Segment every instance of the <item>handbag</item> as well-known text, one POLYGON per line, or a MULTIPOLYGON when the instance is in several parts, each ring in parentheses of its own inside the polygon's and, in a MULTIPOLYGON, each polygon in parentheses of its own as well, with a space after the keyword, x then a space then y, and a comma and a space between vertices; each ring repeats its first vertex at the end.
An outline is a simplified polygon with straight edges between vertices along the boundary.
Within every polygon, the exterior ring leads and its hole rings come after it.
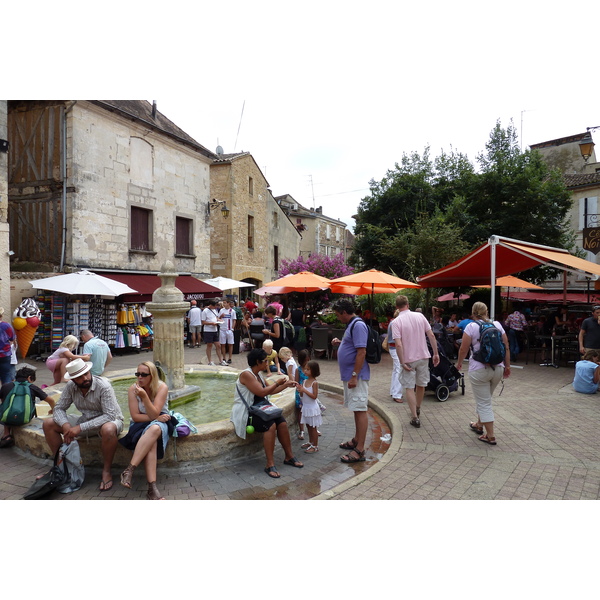
POLYGON ((248 409, 249 418, 255 417, 261 421, 266 422, 274 420, 282 416, 284 410, 270 403, 267 398, 261 397, 255 395, 255 401, 251 406, 246 402, 237 385, 236 386, 236 392, 242 401, 248 409))

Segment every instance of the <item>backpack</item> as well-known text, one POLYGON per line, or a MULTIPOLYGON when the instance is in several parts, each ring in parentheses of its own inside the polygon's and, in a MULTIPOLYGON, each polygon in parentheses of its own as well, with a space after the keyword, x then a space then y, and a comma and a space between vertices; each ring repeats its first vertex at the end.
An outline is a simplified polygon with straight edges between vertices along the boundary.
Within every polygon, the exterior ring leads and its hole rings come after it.
POLYGON ((29 381, 17 382, 15 380, 13 389, 9 393, 4 401, 0 406, 0 422, 10 426, 15 426, 24 425, 30 422, 36 415, 35 400, 31 392, 29 381))
POLYGON ((472 354, 473 359, 487 365, 495 366, 504 361, 506 350, 502 338, 502 334, 500 330, 496 328, 492 322, 479 322, 480 334, 480 348, 472 354))
POLYGON ((352 335, 352 329, 357 321, 362 321, 367 327, 368 333, 365 359, 368 364, 377 364, 381 361, 382 349, 382 345, 380 337, 377 331, 373 328, 369 326, 361 319, 357 316, 352 322, 350 330, 350 335, 352 335))
POLYGON ((275 318, 273 323, 277 322, 280 327, 280 338, 276 339, 273 339, 274 345, 274 349, 279 350, 282 346, 291 347, 293 343, 295 335, 295 332, 292 324, 288 321, 280 318, 275 318))

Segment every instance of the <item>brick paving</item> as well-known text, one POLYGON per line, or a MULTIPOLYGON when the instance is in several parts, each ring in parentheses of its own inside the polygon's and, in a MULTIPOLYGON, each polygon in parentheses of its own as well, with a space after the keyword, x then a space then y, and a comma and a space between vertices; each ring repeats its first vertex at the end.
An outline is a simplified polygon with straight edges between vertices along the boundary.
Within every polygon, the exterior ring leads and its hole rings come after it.
MULTIPOLYGON (((314 455, 296 454, 306 465, 302 470, 284 466, 282 448, 276 449, 276 463, 282 476, 278 481, 263 474, 264 456, 257 456, 232 464, 215 464, 211 469, 185 465, 175 469, 159 468, 158 486, 168 499, 377 499, 598 499, 600 495, 600 445, 595 434, 599 404, 598 396, 575 394, 568 389, 573 375, 573 366, 555 369, 519 363, 498 397, 499 387, 494 398, 497 446, 484 445, 467 426, 474 417, 474 402, 467 382, 465 396, 456 391, 442 404, 428 391, 422 407, 420 430, 407 425, 410 418, 407 404, 395 404, 389 397, 390 357, 385 353, 382 362, 372 368, 371 397, 385 414, 385 420, 373 411, 370 419, 368 461, 348 466, 340 462, 339 442, 353 436, 353 416, 341 406, 341 399, 333 387, 323 392, 322 398, 328 409, 325 414, 319 453, 314 455), (392 444, 383 444, 379 438, 392 429, 392 444)), ((0 499, 19 499, 37 474, 45 470, 48 463, 13 448, 0 451, 0 499)), ((133 490, 126 490, 116 483, 110 492, 98 493, 99 469, 88 468, 85 487, 71 495, 53 494, 54 499, 139 499, 145 496, 145 481, 142 467, 136 473, 133 490)), ((151 353, 116 356, 109 370, 134 369, 140 361, 151 357, 151 353)), ((339 381, 336 361, 322 360, 320 383, 338 387, 339 381)), ((187 364, 206 362, 203 348, 185 350, 187 364)), ((50 373, 38 362, 38 383, 50 383, 50 373)), ((232 367, 245 368, 245 357, 235 354, 232 367)), ((295 449, 302 443, 293 438, 295 449)))

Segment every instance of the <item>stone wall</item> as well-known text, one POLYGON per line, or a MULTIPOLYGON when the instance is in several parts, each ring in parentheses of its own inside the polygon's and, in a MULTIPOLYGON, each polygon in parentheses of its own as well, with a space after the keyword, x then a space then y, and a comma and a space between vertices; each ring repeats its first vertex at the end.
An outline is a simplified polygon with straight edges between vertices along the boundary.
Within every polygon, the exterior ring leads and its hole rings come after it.
MULTIPOLYGON (((7 219, 8 209, 8 154, 5 152, 0 152, 0 280, 0 304, 5 310, 7 314, 6 320, 10 321, 11 304, 10 297, 10 266, 8 253, 9 249, 9 231, 7 219)), ((7 105, 7 100, 0 100, 0 139, 4 140, 8 140, 7 105)))
POLYGON ((158 271, 165 260, 172 260, 178 273, 207 274, 210 269, 207 205, 209 198, 209 159, 191 149, 137 123, 86 102, 77 102, 69 113, 67 127, 68 169, 67 178, 76 191, 68 195, 68 218, 70 234, 67 246, 67 264, 82 265, 92 268, 105 268, 158 271), (133 205, 152 211, 152 245, 150 252, 130 252, 131 226, 130 212, 133 205), (175 257, 175 216, 193 220, 193 257, 175 257))

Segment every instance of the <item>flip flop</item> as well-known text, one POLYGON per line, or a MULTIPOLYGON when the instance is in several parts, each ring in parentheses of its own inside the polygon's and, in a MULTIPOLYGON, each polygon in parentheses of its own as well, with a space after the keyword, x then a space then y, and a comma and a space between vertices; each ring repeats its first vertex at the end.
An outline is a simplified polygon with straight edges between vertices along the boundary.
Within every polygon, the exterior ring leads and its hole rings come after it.
POLYGON ((279 474, 274 466, 270 466, 272 467, 265 467, 264 471, 272 478, 280 478, 280 474, 279 474))
POLYGON ((393 398, 393 401, 397 403, 403 403, 403 399, 401 398, 397 399, 399 398, 393 398))
POLYGON ((1 438, 0 443, 0 448, 7 448, 11 447, 15 445, 14 437, 10 434, 1 438))
POLYGON ((304 465, 294 457, 292 457, 292 458, 288 460, 283 460, 284 464, 298 468, 302 468, 304 465))
POLYGON ((99 491, 102 492, 109 491, 113 486, 113 479, 106 481, 101 481, 99 488, 99 491))

